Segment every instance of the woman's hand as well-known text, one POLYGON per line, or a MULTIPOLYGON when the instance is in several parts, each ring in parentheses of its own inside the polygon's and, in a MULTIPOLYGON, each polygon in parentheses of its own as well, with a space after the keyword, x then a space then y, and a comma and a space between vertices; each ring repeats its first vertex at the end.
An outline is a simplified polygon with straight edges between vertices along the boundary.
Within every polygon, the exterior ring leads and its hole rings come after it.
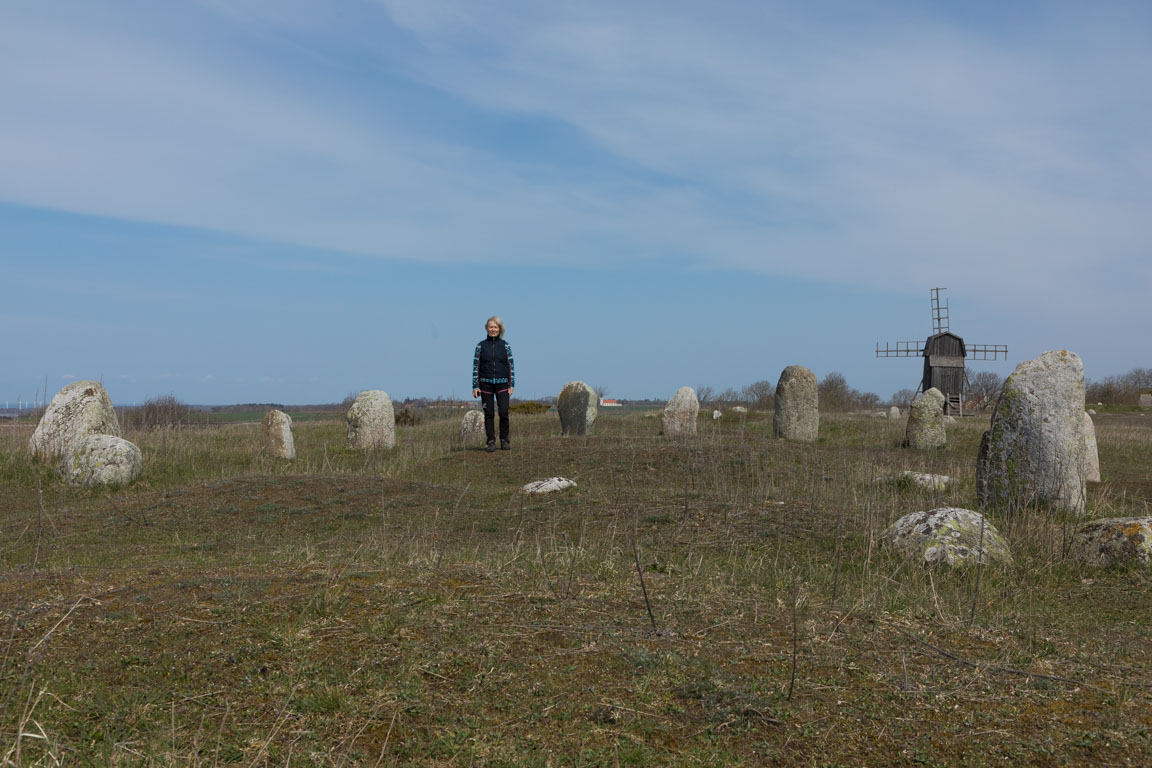
POLYGON ((479 389, 473 389, 472 392, 472 396, 474 399, 479 397, 480 391, 479 389))
POLYGON ((514 393, 514 388, 512 387, 510 387, 508 391, 510 396, 514 393))

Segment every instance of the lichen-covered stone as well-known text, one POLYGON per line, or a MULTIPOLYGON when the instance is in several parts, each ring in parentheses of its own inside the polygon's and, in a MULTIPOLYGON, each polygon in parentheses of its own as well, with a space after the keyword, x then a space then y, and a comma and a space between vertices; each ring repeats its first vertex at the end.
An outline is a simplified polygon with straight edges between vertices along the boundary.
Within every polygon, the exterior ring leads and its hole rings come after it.
POLYGON ((346 424, 347 446, 352 449, 393 449, 396 443, 396 429, 393 405, 387 393, 380 390, 365 390, 360 393, 346 414, 346 424))
POLYGON ((119 436, 120 431, 116 413, 109 397, 103 386, 95 381, 86 380, 71 383, 60 390, 52 399, 28 443, 29 450, 34 457, 42 461, 52 461, 65 458, 79 441, 90 435, 99 434, 119 436))
POLYGON ((950 415, 944 415, 942 421, 945 427, 954 425, 957 423, 957 419, 950 415))
POLYGON ((553 477, 545 480, 535 481, 524 486, 520 490, 521 493, 533 495, 546 494, 565 490, 578 486, 574 481, 561 477, 553 477))
POLYGON ((74 445, 61 463, 61 468, 65 478, 70 484, 78 486, 122 486, 130 484, 139 476, 143 465, 141 452, 137 446, 125 439, 113 435, 95 434, 83 438, 74 445))
POLYGON ((557 398, 557 408, 561 423, 562 433, 566 435, 586 435, 591 433, 598 413, 598 399, 594 390, 582 381, 572 381, 565 385, 557 398))
POLYGON ((791 365, 783 370, 777 384, 773 420, 773 433, 775 437, 804 442, 815 442, 818 436, 819 424, 818 382, 816 375, 810 370, 800 365, 791 365))
POLYGON ((478 410, 469 410, 464 416, 459 431, 462 441, 466 444, 483 443, 486 438, 483 412, 478 410))
POLYGON ((1094 520, 1081 524, 1073 534, 1072 551, 1077 558, 1090 565, 1098 567, 1108 567, 1135 563, 1145 566, 1152 566, 1152 517, 1137 517, 1094 520))
POLYGON ((1038 503, 1082 515, 1085 505, 1085 485, 1084 466, 1085 442, 1083 419, 1085 387, 1082 362, 1078 356, 1066 350, 1046 352, 1036 359, 1021 363, 1006 381, 992 416, 991 427, 982 442, 977 467, 977 487, 982 504, 1014 510, 1038 503))
POLYGON ((274 409, 267 412, 263 424, 263 429, 265 448, 271 456, 287 459, 295 459, 294 441, 291 427, 292 423, 291 417, 287 413, 274 409))
POLYGON ((951 486, 952 478, 948 476, 910 471, 902 471, 895 474, 891 479, 898 485, 914 486, 931 490, 941 491, 946 490, 951 486))
POLYGON ((894 405, 889 408, 887 412, 887 416, 889 420, 896 420, 902 417, 900 408, 894 405))
POLYGON ((943 411, 945 399, 942 393, 934 387, 916 397, 911 406, 907 423, 904 445, 916 449, 937 449, 946 446, 946 436, 943 411))
POLYGON ((699 410, 699 404, 697 396, 693 388, 686 386, 678 389, 676 393, 668 402, 661 415, 661 433, 666 436, 673 437, 685 437, 695 435, 697 430, 697 418, 699 410))
POLYGON ((907 557, 920 559, 925 565, 956 565, 974 562, 1007 564, 1012 562, 1012 557, 1006 542, 993 525, 977 512, 956 507, 945 507, 926 512, 911 513, 894 522, 881 536, 882 541, 907 557))
POLYGON ((746 407, 737 405, 732 407, 731 409, 734 413, 741 414, 745 414, 749 411, 746 407))
POLYGON ((1083 419, 1085 452, 1084 457, 1084 481, 1097 483, 1101 482, 1100 465, 1094 423, 1089 413, 1085 413, 1083 419))

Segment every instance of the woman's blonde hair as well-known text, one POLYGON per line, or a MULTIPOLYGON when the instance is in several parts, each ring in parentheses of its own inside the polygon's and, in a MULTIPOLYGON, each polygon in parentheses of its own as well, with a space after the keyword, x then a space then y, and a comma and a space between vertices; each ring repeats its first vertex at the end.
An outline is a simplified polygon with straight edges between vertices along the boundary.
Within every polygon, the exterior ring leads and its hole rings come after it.
POLYGON ((501 338, 505 335, 505 325, 499 316, 491 316, 486 320, 484 325, 486 330, 489 323, 494 322, 498 325, 499 329, 498 337, 501 338))

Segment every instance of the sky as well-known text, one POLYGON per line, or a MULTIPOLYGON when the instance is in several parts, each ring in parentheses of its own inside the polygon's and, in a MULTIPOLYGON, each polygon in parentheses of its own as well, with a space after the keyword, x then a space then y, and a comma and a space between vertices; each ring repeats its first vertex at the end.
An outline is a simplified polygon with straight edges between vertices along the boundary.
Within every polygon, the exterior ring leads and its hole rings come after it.
POLYGON ((620 398, 669 397, 681 386, 743 387, 797 363, 884 397, 919 382, 920 361, 875 359, 875 343, 924 339, 931 331, 930 288, 945 287, 953 330, 970 343, 1008 345, 1009 361, 970 365, 1002 374, 1052 348, 1079 353, 1091 379, 1152 365, 1152 88, 1152 5, 1145 2, 824 2, 633 0, 246 0, 56 0, 3 0, 0 4, 0 404, 49 395, 77 378, 101 380, 118 405, 170 393, 192 404, 336 402, 361 389, 384 389, 394 398, 469 395, 472 352, 488 315, 502 315, 517 364, 517 396, 547 397, 577 378, 620 398))

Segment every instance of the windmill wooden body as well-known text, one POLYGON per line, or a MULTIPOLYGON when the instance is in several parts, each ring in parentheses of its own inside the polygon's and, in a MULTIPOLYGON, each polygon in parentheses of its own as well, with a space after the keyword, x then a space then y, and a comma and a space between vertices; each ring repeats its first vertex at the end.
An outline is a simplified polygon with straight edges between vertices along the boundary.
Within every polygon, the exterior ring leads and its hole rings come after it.
POLYGON ((924 342, 901 341, 890 344, 886 342, 883 348, 876 344, 876 357, 924 357, 922 380, 917 391, 922 392, 934 387, 945 396, 945 412, 963 415, 965 395, 968 385, 965 363, 966 359, 977 360, 992 360, 1007 359, 1007 345, 966 344, 962 338, 949 330, 949 307, 946 299, 942 305, 940 293, 944 288, 932 288, 931 293, 933 332, 924 342))

